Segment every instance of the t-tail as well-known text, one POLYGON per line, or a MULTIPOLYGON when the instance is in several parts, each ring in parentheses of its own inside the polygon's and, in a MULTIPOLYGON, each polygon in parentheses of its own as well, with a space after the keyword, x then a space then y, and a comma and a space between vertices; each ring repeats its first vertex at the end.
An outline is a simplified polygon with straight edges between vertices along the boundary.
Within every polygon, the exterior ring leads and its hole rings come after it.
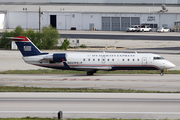
POLYGON ((14 40, 16 44, 18 47, 18 48, 21 52, 23 56, 24 57, 33 56, 40 55, 49 54, 47 53, 43 53, 33 44, 29 38, 23 36, 20 36, 16 37, 10 37, 10 39, 14 40))

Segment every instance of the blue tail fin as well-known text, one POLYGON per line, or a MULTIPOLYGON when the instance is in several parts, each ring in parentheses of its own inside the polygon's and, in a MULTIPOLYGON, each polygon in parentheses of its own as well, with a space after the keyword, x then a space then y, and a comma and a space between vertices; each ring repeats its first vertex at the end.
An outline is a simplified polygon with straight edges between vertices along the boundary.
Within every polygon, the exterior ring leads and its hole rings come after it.
POLYGON ((31 56, 40 55, 47 54, 49 53, 41 53, 41 52, 28 38, 23 36, 17 36, 19 37, 14 37, 10 39, 14 40, 19 49, 24 57, 31 56))

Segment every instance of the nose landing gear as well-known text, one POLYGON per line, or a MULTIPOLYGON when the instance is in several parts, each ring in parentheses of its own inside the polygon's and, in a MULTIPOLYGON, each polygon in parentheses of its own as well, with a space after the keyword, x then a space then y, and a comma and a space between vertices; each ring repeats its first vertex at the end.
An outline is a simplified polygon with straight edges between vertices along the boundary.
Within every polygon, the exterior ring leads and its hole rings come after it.
POLYGON ((162 69, 160 75, 163 76, 165 74, 163 72, 165 71, 163 70, 162 69))

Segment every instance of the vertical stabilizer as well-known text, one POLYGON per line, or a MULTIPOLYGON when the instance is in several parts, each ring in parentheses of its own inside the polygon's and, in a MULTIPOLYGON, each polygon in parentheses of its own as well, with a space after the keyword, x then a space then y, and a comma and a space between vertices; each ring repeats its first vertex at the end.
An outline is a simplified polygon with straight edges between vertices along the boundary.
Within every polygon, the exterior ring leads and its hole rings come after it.
POLYGON ((31 42, 32 41, 27 38, 28 37, 21 36, 17 36, 19 37, 13 37, 10 39, 14 40, 16 44, 21 52, 23 56, 24 57, 31 56, 40 55, 46 54, 48 53, 43 53, 31 42))

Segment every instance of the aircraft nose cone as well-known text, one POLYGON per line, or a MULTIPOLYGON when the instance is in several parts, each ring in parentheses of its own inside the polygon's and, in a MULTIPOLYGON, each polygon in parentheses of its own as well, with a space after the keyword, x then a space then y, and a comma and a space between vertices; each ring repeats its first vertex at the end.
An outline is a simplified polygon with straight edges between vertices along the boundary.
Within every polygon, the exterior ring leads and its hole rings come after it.
POLYGON ((167 65, 168 69, 176 67, 177 66, 172 63, 170 62, 169 61, 167 65))
POLYGON ((172 65, 171 65, 173 68, 177 66, 172 63, 172 65))

